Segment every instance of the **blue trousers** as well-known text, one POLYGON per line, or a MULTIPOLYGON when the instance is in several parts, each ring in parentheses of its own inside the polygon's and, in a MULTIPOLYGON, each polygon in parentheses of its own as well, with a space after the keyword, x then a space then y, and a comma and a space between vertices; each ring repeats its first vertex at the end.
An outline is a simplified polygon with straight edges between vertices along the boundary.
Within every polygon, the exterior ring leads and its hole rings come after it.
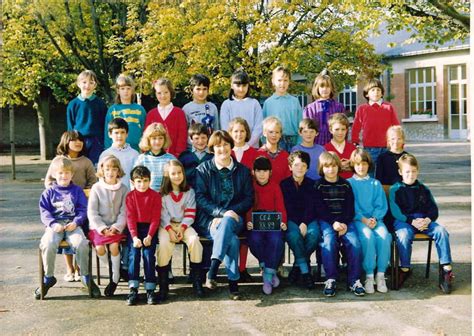
POLYGON ((86 149, 86 156, 91 160, 95 167, 97 165, 100 155, 104 150, 104 146, 103 137, 98 137, 91 136, 87 137, 84 137, 84 145, 86 149))
MULTIPOLYGON (((155 269, 156 258, 155 255, 157 243, 157 235, 155 234, 152 238, 151 244, 147 247, 143 246, 140 248, 133 247, 133 240, 131 236, 128 236, 129 255, 129 266, 128 270, 129 278, 129 288, 138 288, 139 286, 140 262, 143 255, 143 263, 145 278, 145 290, 155 290, 157 281, 155 269)), ((148 235, 149 225, 138 224, 137 229, 137 235, 140 240, 143 240, 148 235)))
POLYGON ((362 249, 363 261, 362 266, 367 275, 372 275, 376 266, 377 268, 377 272, 385 272, 389 263, 391 251, 390 249, 392 238, 383 222, 377 222, 377 225, 372 229, 360 221, 354 221, 358 234, 362 249))
POLYGON ((442 226, 435 222, 431 222, 426 230, 420 231, 410 224, 395 219, 394 226, 397 242, 396 240, 400 258, 400 266, 402 267, 409 268, 411 264, 412 244, 415 233, 422 233, 426 234, 434 239, 439 259, 440 264, 448 264, 452 263, 449 239, 449 235, 446 229, 442 226))
POLYGON ((333 229, 332 225, 324 221, 319 222, 322 232, 322 241, 321 245, 322 251, 322 259, 327 279, 338 279, 339 250, 339 246, 342 242, 348 259, 348 280, 349 284, 353 284, 356 280, 360 279, 361 271, 361 245, 358 238, 354 223, 349 223, 347 232, 343 235, 339 237, 337 232, 333 229))
POLYGON ((308 262, 312 253, 316 250, 318 243, 321 239, 321 231, 319 225, 317 221, 313 221, 307 225, 307 232, 304 238, 303 235, 302 237, 299 227, 296 223, 292 221, 288 221, 288 229, 286 233, 286 240, 295 257, 295 264, 299 266, 303 264, 308 262))
POLYGON ((375 177, 376 167, 377 160, 379 155, 387 151, 387 148, 383 147, 364 147, 364 150, 367 151, 370 155, 372 159, 373 163, 373 167, 369 172, 369 176, 373 178, 375 177))
POLYGON ((213 259, 217 259, 224 262, 228 276, 228 279, 232 281, 236 281, 240 278, 240 274, 238 265, 240 244, 238 237, 238 235, 241 231, 243 227, 243 221, 241 217, 238 222, 228 215, 222 218, 220 223, 217 228, 211 227, 210 232, 211 239, 213 240, 213 246, 211 258, 213 259))
POLYGON ((248 236, 247 240, 251 252, 258 260, 260 264, 264 263, 264 267, 276 270, 280 262, 284 247, 283 231, 256 231, 252 230, 248 232, 248 236))

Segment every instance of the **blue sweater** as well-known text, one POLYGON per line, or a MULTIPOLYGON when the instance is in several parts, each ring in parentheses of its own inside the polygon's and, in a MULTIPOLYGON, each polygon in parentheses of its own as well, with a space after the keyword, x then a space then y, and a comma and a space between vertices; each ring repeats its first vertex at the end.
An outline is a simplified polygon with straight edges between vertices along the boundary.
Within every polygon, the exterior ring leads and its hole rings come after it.
POLYGON ((181 153, 178 159, 184 166, 187 184, 194 188, 196 180, 196 169, 199 164, 211 159, 215 156, 211 153, 206 152, 202 158, 203 159, 199 159, 192 149, 188 149, 181 153))
POLYGON ((298 99, 292 95, 288 94, 281 96, 274 94, 265 101, 263 107, 263 117, 274 116, 279 118, 283 126, 283 130, 282 134, 285 135, 298 136, 299 123, 302 119, 302 109, 298 99))
POLYGON ((69 186, 65 187, 60 186, 54 182, 52 186, 44 191, 41 196, 39 203, 41 218, 42 223, 47 227, 52 227, 54 224, 62 222, 73 222, 82 227, 87 217, 87 199, 82 189, 71 182, 69 186))
POLYGON ((160 191, 161 186, 163 178, 164 170, 165 165, 172 159, 176 159, 173 155, 162 151, 159 155, 155 155, 150 151, 139 155, 134 164, 135 167, 141 165, 146 167, 150 170, 151 174, 151 181, 150 188, 158 192, 160 191))
POLYGON ((387 200, 382 186, 378 180, 369 177, 361 179, 355 176, 348 179, 348 181, 351 185, 354 194, 355 202, 355 216, 354 220, 361 221, 362 217, 369 218, 375 218, 378 222, 382 222, 385 215, 388 209, 387 200))
POLYGON ((107 111, 107 107, 104 101, 93 94, 90 98, 84 99, 79 96, 70 101, 67 107, 67 130, 77 130, 85 137, 96 137, 103 139, 104 134, 103 133, 105 123, 105 119, 107 111))
POLYGON ((313 188, 315 181, 307 177, 304 178, 301 185, 297 185, 292 176, 291 176, 281 181, 280 186, 283 195, 288 221, 292 221, 298 225, 302 223, 308 224, 315 219, 315 214, 313 210, 313 188))

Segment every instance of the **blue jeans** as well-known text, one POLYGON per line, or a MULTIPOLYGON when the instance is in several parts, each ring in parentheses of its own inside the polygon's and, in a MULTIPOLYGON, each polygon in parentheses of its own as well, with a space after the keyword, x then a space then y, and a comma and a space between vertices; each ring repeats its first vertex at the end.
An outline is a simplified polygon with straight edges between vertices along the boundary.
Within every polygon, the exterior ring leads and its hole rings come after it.
POLYGON ((248 237, 247 239, 250 250, 252 253, 258 260, 261 265, 264 264, 264 267, 276 270, 280 262, 284 247, 283 231, 256 231, 252 230, 248 232, 248 237))
POLYGON ((446 229, 442 226, 435 222, 431 222, 426 230, 420 231, 410 224, 395 219, 394 226, 397 239, 397 243, 400 259, 400 267, 409 268, 411 264, 412 244, 415 233, 422 233, 426 234, 434 239, 439 259, 440 264, 448 264, 452 263, 449 239, 449 235, 446 229))
POLYGON ((319 226, 316 220, 307 225, 307 232, 305 237, 302 236, 299 227, 296 223, 292 221, 288 221, 288 229, 286 233, 286 239, 291 250, 292 250, 295 257, 295 264, 301 268, 301 265, 308 262, 312 253, 316 250, 318 243, 321 238, 321 231, 319 226))
POLYGON ((337 232, 333 229, 332 225, 324 221, 319 222, 322 232, 322 241, 321 245, 322 251, 322 259, 327 279, 338 279, 339 250, 339 246, 341 242, 344 246, 348 261, 348 280, 349 284, 353 284, 356 280, 360 279, 361 271, 361 245, 358 238, 354 223, 347 224, 348 228, 347 232, 343 235, 339 237, 337 232))
POLYGON ((378 156, 387 151, 387 148, 385 147, 364 147, 364 150, 369 153, 372 159, 373 163, 373 167, 369 172, 370 177, 374 178, 375 177, 376 167, 378 156))
POLYGON ((376 266, 377 268, 377 272, 385 272, 389 263, 391 253, 391 249, 390 249, 392 238, 383 222, 377 222, 377 225, 372 229, 360 221, 354 221, 358 234, 362 249, 363 261, 362 266, 367 275, 372 275, 376 266))
POLYGON ((86 149, 86 156, 91 160, 95 167, 97 165, 100 155, 104 150, 104 144, 103 139, 102 137, 88 136, 89 137, 84 137, 84 145, 86 149))
POLYGON ((212 241, 213 239, 212 259, 217 259, 224 262, 228 276, 228 279, 232 281, 236 281, 240 278, 240 274, 238 265, 240 244, 238 237, 238 234, 242 231, 243 225, 243 221, 240 217, 238 222, 229 216, 225 216, 221 220, 220 224, 216 227, 210 227, 210 234, 212 241))
MULTIPOLYGON (((158 241, 156 233, 152 238, 151 244, 147 247, 143 246, 140 248, 133 247, 133 238, 128 234, 129 258, 129 266, 128 270, 129 278, 129 288, 139 288, 140 261, 143 254, 143 263, 145 278, 145 290, 155 290, 157 281, 155 269, 156 258, 155 256, 157 241, 158 241)), ((148 235, 149 225, 143 224, 137 224, 137 235, 140 240, 143 240, 148 235)))

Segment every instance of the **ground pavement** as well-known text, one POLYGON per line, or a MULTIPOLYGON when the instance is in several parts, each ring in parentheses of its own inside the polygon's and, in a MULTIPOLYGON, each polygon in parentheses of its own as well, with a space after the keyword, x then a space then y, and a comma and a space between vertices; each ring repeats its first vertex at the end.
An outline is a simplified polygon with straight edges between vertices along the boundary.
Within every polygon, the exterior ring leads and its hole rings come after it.
MULTIPOLYGON (((228 300, 224 276, 217 291, 201 301, 193 297, 191 288, 182 276, 181 261, 181 246, 176 249, 174 259, 174 272, 178 277, 178 284, 172 286, 168 304, 153 306, 143 304, 128 308, 124 302, 128 291, 125 284, 121 283, 114 298, 89 299, 79 283, 67 283, 63 281, 64 263, 59 255, 56 265, 57 285, 51 289, 45 301, 35 301, 32 291, 38 286, 38 264, 37 247, 44 228, 39 222, 38 201, 43 185, 41 179, 47 170, 48 162, 41 162, 36 155, 20 155, 17 159, 17 181, 10 180, 10 157, 1 156, 0 173, 0 288, 0 322, 2 335, 84 335, 108 334, 127 335, 168 334, 250 334, 255 335, 278 334, 353 335, 471 335, 472 324, 471 289, 471 189, 469 144, 445 142, 408 144, 407 151, 416 154, 421 163, 421 178, 431 189, 440 207, 439 222, 445 225, 450 233, 456 278, 454 293, 444 296, 437 287, 437 255, 434 249, 430 278, 423 279, 426 243, 414 243, 414 274, 402 289, 384 294, 377 293, 360 298, 346 291, 341 280, 336 298, 327 298, 322 295, 322 285, 313 291, 287 285, 286 281, 270 296, 263 296, 260 283, 242 285, 243 300, 236 302, 228 300)), ((255 276, 259 280, 255 259, 249 261, 255 276)), ((108 282, 104 277, 101 289, 108 282)), ((108 273, 104 267, 101 274, 108 273)))

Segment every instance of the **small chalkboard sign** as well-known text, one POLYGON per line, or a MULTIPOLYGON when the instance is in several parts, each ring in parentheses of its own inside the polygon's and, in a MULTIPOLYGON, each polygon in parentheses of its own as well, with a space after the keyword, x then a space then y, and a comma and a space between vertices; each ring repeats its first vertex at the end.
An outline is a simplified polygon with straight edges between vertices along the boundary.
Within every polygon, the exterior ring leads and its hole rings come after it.
POLYGON ((253 230, 260 231, 277 231, 281 230, 281 224, 282 216, 281 212, 252 212, 252 216, 253 230))

